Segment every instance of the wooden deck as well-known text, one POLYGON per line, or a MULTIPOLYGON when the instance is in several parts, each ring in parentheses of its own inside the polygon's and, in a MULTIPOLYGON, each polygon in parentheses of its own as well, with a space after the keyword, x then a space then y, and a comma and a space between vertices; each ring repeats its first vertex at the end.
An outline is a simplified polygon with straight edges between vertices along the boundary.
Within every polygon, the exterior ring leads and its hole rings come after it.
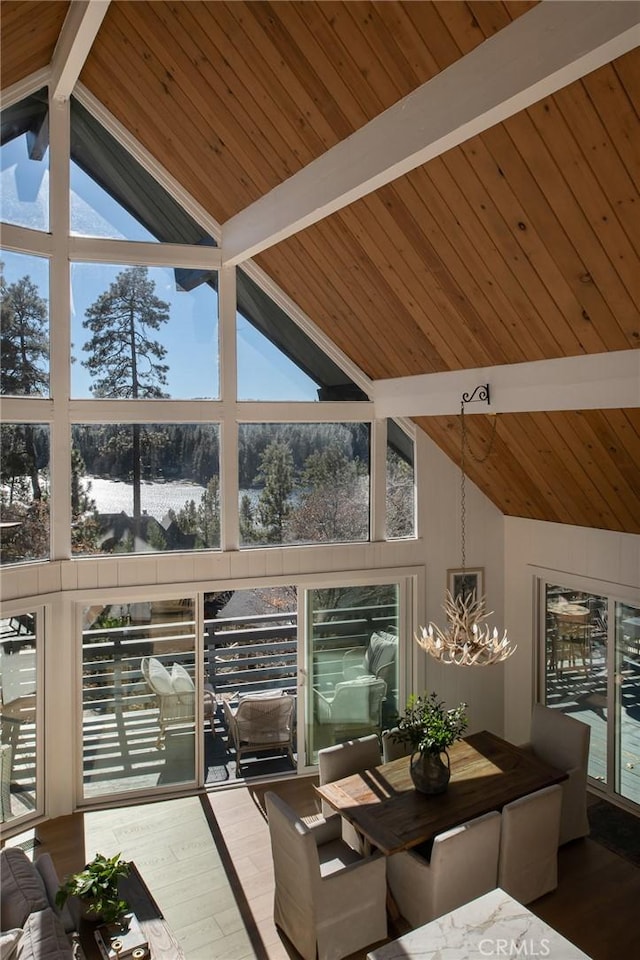
MULTIPOLYGON (((61 875, 78 868, 98 850, 106 855, 118 852, 135 861, 165 917, 184 950, 187 960, 285 960, 299 956, 282 938, 272 922, 273 876, 268 829, 264 813, 264 792, 273 788, 303 815, 315 811, 314 779, 299 777, 268 784, 224 788, 205 795, 105 811, 73 815, 45 823, 38 828, 40 843, 35 852, 50 851, 61 875)), ((637 944, 637 904, 640 898, 640 870, 591 840, 579 840, 561 849, 559 857, 559 888, 531 905, 532 910, 595 960, 614 960, 635 955, 637 944)), ((350 959, 365 960, 365 950, 350 959)))

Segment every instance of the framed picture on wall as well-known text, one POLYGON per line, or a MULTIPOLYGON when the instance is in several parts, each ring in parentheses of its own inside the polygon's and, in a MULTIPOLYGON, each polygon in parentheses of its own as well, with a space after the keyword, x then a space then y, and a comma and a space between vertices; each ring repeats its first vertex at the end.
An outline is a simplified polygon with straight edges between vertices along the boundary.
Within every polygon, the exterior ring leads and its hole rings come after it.
POLYGON ((447 569, 447 587, 455 601, 460 595, 467 599, 473 592, 478 600, 484 593, 484 567, 477 568, 467 568, 463 570, 461 568, 447 569))

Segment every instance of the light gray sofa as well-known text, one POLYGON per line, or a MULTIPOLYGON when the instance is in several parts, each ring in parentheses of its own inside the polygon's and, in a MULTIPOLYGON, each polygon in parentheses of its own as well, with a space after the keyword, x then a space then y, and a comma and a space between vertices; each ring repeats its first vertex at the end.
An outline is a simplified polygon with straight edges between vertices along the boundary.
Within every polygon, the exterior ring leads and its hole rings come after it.
POLYGON ((67 914, 61 914, 55 906, 55 897, 58 887, 58 878, 49 854, 43 854, 33 864, 19 847, 7 847, 0 852, 0 915, 2 935, 0 954, 3 960, 72 960, 75 956, 71 940, 64 927, 70 930, 73 924, 67 914))

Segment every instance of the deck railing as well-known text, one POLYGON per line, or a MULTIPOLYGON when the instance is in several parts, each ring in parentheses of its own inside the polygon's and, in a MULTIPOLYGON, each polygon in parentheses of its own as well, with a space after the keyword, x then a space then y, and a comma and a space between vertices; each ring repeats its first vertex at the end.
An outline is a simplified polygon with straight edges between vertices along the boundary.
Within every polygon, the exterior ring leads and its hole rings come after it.
MULTIPOLYGON (((174 662, 180 663, 194 676, 195 621, 183 621, 91 628, 83 631, 83 708, 99 713, 148 709, 153 699, 141 673, 140 663, 143 656, 156 656, 170 671, 174 662)), ((297 613, 293 611, 206 620, 204 626, 204 678, 216 693, 232 700, 239 694, 254 693, 277 688, 295 694, 297 687, 297 613)), ((374 629, 387 629, 398 621, 395 604, 378 604, 350 610, 320 610, 315 613, 313 648, 314 667, 321 668, 323 685, 330 685, 342 678, 342 662, 345 651, 354 647, 365 647, 374 629)))

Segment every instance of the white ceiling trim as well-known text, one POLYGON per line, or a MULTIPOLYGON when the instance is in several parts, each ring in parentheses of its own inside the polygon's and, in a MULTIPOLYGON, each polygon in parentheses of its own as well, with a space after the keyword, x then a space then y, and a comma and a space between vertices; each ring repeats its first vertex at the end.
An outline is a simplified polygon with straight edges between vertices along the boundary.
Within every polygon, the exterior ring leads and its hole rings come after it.
POLYGON ((70 97, 108 9, 110 0, 72 0, 57 41, 51 63, 51 93, 54 100, 65 101, 70 97))
POLYGON ((32 95, 42 88, 47 86, 49 82, 51 73, 50 66, 47 65, 3 90, 1 94, 1 109, 7 109, 24 99, 32 95))
POLYGON ((455 415, 460 413, 462 393, 471 394, 477 385, 490 384, 490 405, 481 402, 465 405, 465 413, 477 414, 640 407, 640 349, 613 352, 431 374, 375 381, 372 392, 376 417, 455 415))
POLYGON ((567 85, 639 45, 640 3, 613 3, 606 0, 545 0, 337 145, 226 222, 222 229, 223 262, 238 264, 328 216, 567 85))

